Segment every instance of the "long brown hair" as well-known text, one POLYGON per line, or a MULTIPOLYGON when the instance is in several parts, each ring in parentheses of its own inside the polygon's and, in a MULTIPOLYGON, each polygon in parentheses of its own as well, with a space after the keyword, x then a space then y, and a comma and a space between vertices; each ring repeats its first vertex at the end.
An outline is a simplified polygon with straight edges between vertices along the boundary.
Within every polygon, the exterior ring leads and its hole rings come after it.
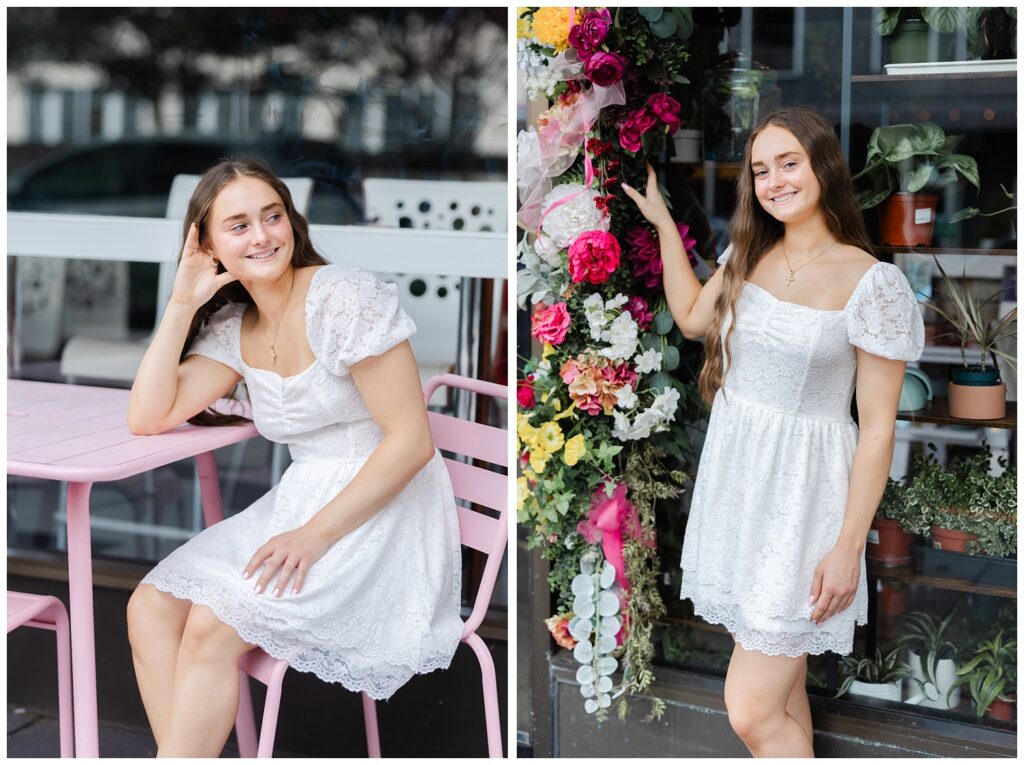
POLYGON ((731 338, 736 322, 736 305, 744 285, 760 260, 784 234, 784 225, 762 208, 755 197, 751 161, 752 144, 761 131, 771 124, 784 128, 798 140, 807 155, 820 187, 819 203, 829 231, 836 241, 873 252, 841 146, 830 124, 814 110, 804 107, 787 107, 769 114, 757 123, 746 144, 737 183, 737 205, 731 218, 729 235, 732 251, 726 263, 721 290, 715 301, 712 320, 705 341, 705 362, 698 380, 698 390, 703 400, 710 404, 723 383, 731 361, 731 338), (733 322, 725 339, 725 346, 728 363, 723 369, 721 327, 728 311, 733 322))
MULTIPOLYGON (((290 267, 297 269, 314 265, 327 265, 327 260, 315 250, 310 240, 307 219, 296 210, 288 186, 271 171, 269 167, 259 159, 243 157, 223 160, 208 170, 201 178, 189 202, 183 222, 182 249, 192 223, 196 223, 200 247, 209 247, 209 215, 215 200, 225 186, 244 175, 264 181, 280 196, 293 230, 294 243, 290 267)), ((237 280, 222 287, 194 314, 179 361, 184 360, 193 341, 212 314, 229 302, 252 305, 254 301, 243 285, 237 280)), ((249 421, 241 416, 224 414, 210 408, 190 418, 187 422, 198 425, 223 425, 249 421)), ((223 273, 225 269, 222 263, 218 263, 218 273, 223 273)))

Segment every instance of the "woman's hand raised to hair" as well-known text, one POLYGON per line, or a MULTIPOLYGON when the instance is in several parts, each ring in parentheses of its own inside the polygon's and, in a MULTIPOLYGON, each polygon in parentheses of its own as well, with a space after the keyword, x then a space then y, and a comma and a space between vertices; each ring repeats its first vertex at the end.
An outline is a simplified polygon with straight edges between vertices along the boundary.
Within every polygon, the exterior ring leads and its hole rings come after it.
POLYGON ((190 227, 176 272, 171 300, 195 310, 204 304, 223 286, 238 279, 227 271, 219 275, 210 254, 200 247, 197 228, 194 222, 190 227))
POLYGON ((623 183, 622 187, 626 193, 636 204, 641 213, 659 232, 676 230, 675 224, 667 207, 658 187, 656 175, 653 167, 647 162, 648 175, 647 180, 646 193, 642 194, 637 190, 623 183))

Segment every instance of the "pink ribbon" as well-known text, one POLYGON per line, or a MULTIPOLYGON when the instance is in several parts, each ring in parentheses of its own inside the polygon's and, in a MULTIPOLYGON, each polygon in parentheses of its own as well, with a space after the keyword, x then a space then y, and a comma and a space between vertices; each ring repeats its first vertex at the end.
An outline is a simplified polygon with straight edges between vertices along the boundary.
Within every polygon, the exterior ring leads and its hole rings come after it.
POLYGON ((605 559, 616 568, 616 580, 624 590, 629 590, 629 583, 625 576, 625 567, 623 551, 625 536, 641 540, 649 546, 653 546, 655 540, 646 538, 640 528, 637 510, 626 498, 627 488, 625 484, 618 484, 610 497, 605 492, 603 487, 599 488, 592 497, 590 510, 586 518, 577 524, 577 530, 589 544, 600 542, 605 559))

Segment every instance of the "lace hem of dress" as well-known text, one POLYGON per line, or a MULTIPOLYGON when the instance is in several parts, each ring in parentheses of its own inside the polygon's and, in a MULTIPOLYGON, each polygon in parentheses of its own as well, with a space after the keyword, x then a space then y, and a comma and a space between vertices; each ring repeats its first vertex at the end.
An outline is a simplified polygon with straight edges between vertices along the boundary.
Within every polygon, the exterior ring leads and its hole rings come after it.
POLYGON ((401 663, 390 663, 380 653, 353 647, 353 654, 365 661, 372 660, 374 666, 361 672, 351 668, 349 661, 316 645, 303 646, 302 655, 296 655, 294 631, 285 642, 278 640, 275 634, 259 621, 265 617, 218 599, 207 587, 194 581, 191 586, 177 571, 171 575, 163 571, 158 575, 149 574, 141 581, 175 597, 209 607, 222 622, 233 628, 244 641, 257 645, 273 658, 285 660, 297 671, 311 672, 324 682, 339 683, 349 691, 364 692, 375 700, 386 700, 414 675, 448 668, 460 641, 456 639, 450 650, 435 646, 416 659, 401 663))
MULTIPOLYGON (((782 633, 750 628, 732 605, 711 605, 699 602, 692 593, 683 590, 679 597, 691 599, 695 614, 708 622, 722 625, 744 649, 757 651, 769 656, 784 655, 794 659, 806 654, 820 654, 830 651, 842 655, 851 654, 853 645, 853 629, 844 628, 844 634, 833 633, 822 627, 815 627, 813 632, 800 632, 782 633)), ((862 625, 867 623, 866 618, 858 616, 855 624, 862 625)), ((849 607, 856 607, 856 602, 849 607)))

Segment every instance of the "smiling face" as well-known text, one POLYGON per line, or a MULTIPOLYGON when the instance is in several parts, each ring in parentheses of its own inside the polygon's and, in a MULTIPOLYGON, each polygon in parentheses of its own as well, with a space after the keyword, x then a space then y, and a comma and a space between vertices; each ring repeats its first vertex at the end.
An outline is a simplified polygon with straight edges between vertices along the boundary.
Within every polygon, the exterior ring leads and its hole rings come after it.
POLYGON ((294 232, 281 197, 267 182, 255 177, 242 175, 225 185, 215 198, 206 221, 206 246, 228 271, 238 276, 241 281, 263 281, 276 279, 290 267, 294 245, 294 232))
POLYGON ((808 154, 794 135, 784 128, 770 124, 757 135, 751 147, 751 165, 754 193, 759 203, 766 212, 784 224, 800 222, 819 214, 820 184, 812 168, 808 154))

